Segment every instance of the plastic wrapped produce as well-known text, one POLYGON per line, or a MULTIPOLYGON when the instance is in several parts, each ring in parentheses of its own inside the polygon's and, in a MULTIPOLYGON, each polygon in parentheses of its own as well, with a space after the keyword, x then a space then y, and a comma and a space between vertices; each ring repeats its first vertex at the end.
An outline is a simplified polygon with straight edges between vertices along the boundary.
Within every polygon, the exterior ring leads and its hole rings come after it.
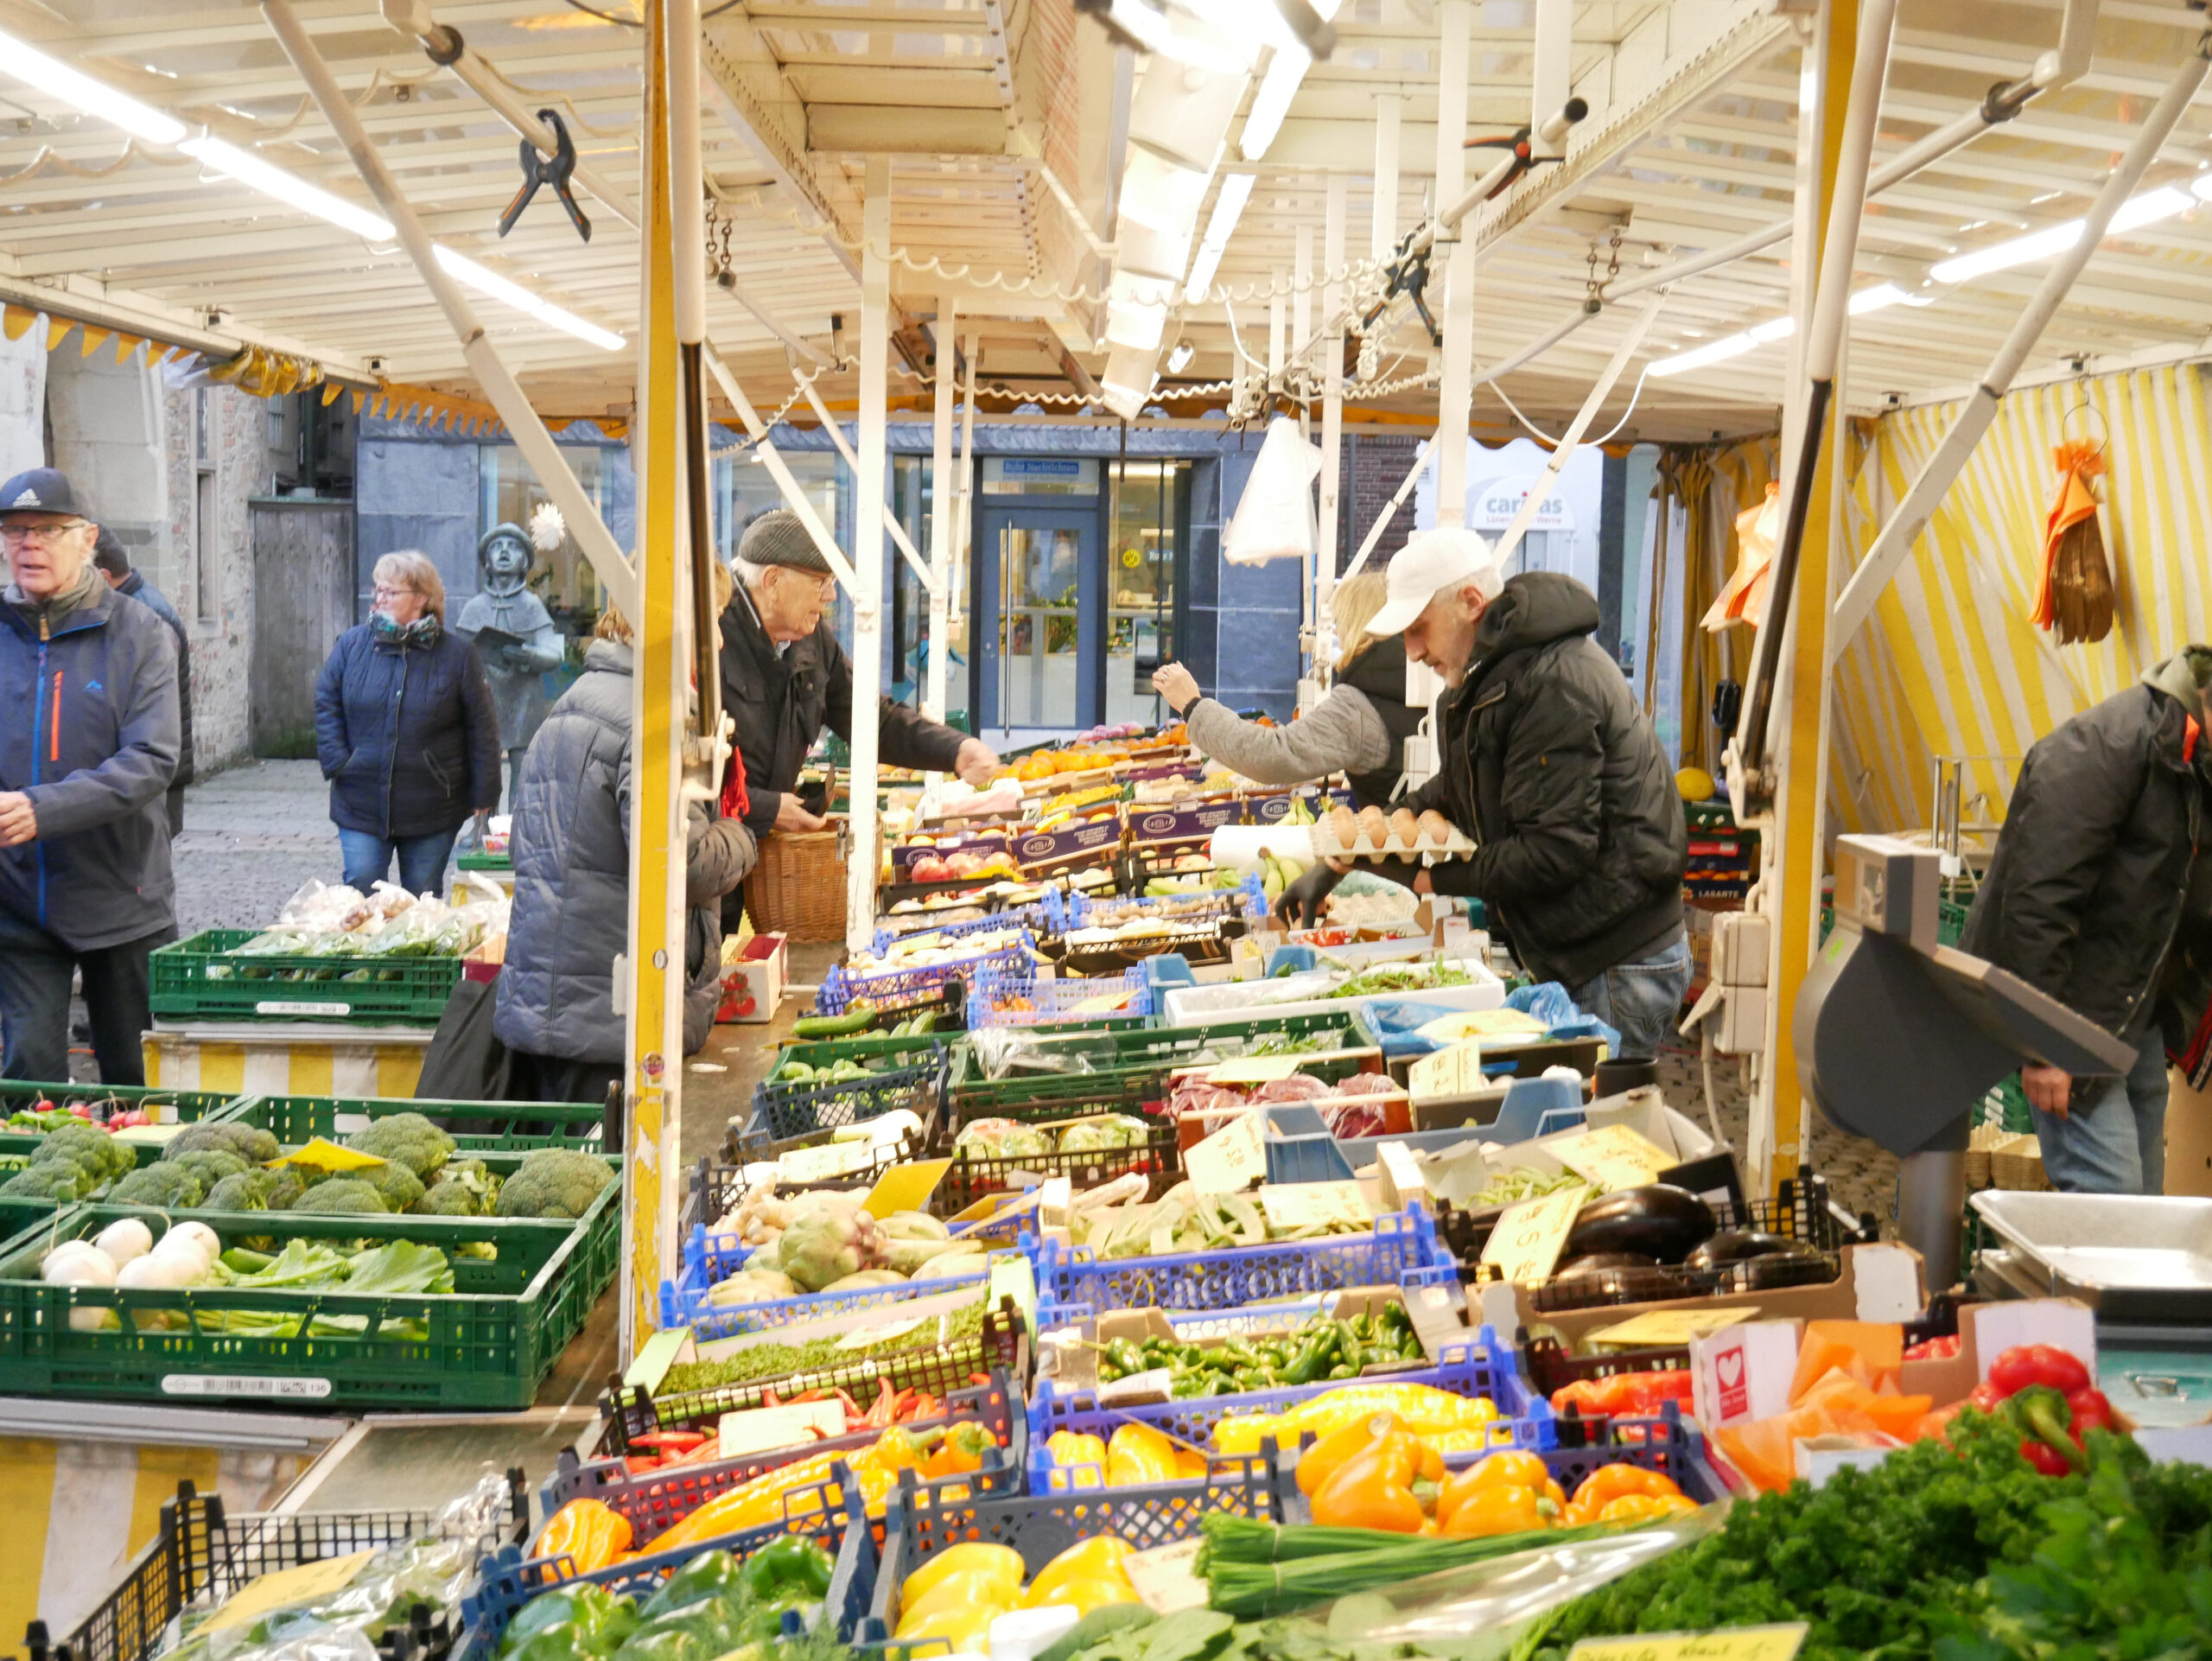
POLYGON ((1142 1148, 1148 1139, 1149 1130, 1144 1122, 1128 1115, 1113 1114, 1084 1119, 1065 1126, 1058 1134, 1058 1148, 1062 1153, 1087 1153, 1142 1148))
POLYGON ((974 1121, 963 1128, 955 1142, 956 1155, 965 1149, 969 1157, 1041 1157, 1053 1151, 1052 1138, 1046 1130, 1012 1120, 992 1118, 974 1121))

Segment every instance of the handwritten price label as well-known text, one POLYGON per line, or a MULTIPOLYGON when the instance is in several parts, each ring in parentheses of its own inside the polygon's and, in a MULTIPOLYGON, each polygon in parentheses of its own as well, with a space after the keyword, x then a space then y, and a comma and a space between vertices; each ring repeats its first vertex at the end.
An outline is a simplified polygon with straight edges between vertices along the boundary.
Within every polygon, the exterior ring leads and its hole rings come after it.
POLYGON ((1541 1280, 1551 1274, 1576 1217, 1588 1196, 1588 1190, 1576 1184, 1544 1196, 1517 1203, 1505 1209, 1484 1250, 1481 1261, 1497 1266, 1502 1279, 1512 1283, 1541 1280))
POLYGON ((1659 1172, 1671 1168, 1680 1161, 1638 1132, 1625 1125, 1612 1125, 1549 1144, 1551 1153, 1565 1166, 1605 1193, 1645 1186, 1656 1181, 1659 1172))
POLYGON ((1263 1114, 1256 1110, 1242 1113, 1220 1130, 1190 1149, 1185 1155, 1185 1170, 1197 1192, 1206 1194, 1237 1193, 1266 1175, 1266 1157, 1263 1136, 1263 1114))
POLYGON ((1264 1214, 1274 1227, 1285 1231, 1307 1227, 1367 1226, 1374 1216, 1357 1181, 1294 1183, 1261 1187, 1258 1197, 1264 1214))
POLYGON ((1584 1639, 1569 1652, 1569 1661, 1792 1661, 1802 1647, 1808 1628, 1804 1622, 1740 1628, 1702 1633, 1680 1633, 1584 1639))

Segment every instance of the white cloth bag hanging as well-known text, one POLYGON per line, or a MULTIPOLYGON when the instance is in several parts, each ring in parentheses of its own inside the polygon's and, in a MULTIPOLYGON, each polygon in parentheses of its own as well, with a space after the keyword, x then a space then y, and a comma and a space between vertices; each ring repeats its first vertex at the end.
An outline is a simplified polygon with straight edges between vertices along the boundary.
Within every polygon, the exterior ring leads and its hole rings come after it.
POLYGON ((1317 546, 1317 525, 1313 487, 1321 463, 1319 450, 1301 437, 1295 423, 1285 416, 1271 421, 1224 541, 1223 557, 1230 563, 1256 564, 1281 558, 1308 557, 1317 546))

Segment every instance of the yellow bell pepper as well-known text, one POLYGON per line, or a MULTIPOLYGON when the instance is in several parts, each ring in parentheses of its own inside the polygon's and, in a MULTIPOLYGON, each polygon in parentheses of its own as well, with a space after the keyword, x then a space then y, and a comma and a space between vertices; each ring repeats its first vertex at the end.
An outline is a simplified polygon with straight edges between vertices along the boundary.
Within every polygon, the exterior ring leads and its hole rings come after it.
POLYGON ((657 1552, 713 1539, 734 1532, 779 1521, 784 1517, 784 1497, 787 1492, 827 1478, 837 1455, 826 1452, 776 1467, 721 1494, 656 1537, 649 1549, 657 1552))
POLYGON ((1500 1416, 1489 1398, 1463 1397, 1425 1384, 1376 1383, 1345 1385, 1315 1397, 1274 1415, 1257 1415, 1223 1419, 1215 1428, 1211 1441, 1217 1452, 1230 1455, 1257 1453, 1262 1437, 1274 1435, 1280 1448, 1295 1446, 1302 1434, 1310 1431, 1319 1438, 1386 1410, 1395 1415, 1405 1430, 1426 1439, 1444 1433, 1482 1432, 1500 1416))
POLYGON ((1128 1423, 1116 1429, 1107 1446, 1106 1480, 1109 1486, 1159 1483, 1173 1480, 1177 1476, 1176 1446, 1161 1432, 1140 1423, 1128 1423))
POLYGON ((1014 1549, 995 1543, 968 1542, 950 1545, 905 1579, 900 1588, 902 1607, 911 1607, 936 1586, 954 1576, 976 1573, 1001 1583, 1009 1603, 1019 1592, 1027 1569, 1022 1558, 1014 1549))
MULTIPOLYGON (((1054 1433, 1047 1439, 1046 1448, 1056 1465, 1065 1467, 1096 1467, 1102 1473, 1107 1463, 1107 1448, 1103 1438, 1089 1434, 1062 1431, 1054 1433)), ((1068 1480, 1071 1486, 1096 1486, 1103 1477, 1085 1472, 1079 1477, 1071 1473, 1068 1480)))
POLYGON ((1135 1548, 1116 1536, 1102 1535, 1083 1539, 1054 1557, 1032 1580, 1024 1598, 1025 1607, 1040 1607, 1060 1585, 1071 1581, 1117 1581, 1127 1583, 1126 1562, 1135 1548))
POLYGON ((572 1559, 576 1573, 587 1574, 609 1566, 632 1545, 632 1523, 596 1499, 583 1498, 569 1501, 550 1518, 532 1550, 533 1557, 546 1558, 565 1556, 572 1559))

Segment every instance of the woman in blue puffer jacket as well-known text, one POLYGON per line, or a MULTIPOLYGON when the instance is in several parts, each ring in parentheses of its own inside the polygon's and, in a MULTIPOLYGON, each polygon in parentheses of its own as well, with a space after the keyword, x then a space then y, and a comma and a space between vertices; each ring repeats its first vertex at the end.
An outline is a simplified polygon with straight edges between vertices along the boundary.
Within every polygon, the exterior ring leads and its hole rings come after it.
POLYGON ((421 552, 405 551, 385 555, 374 566, 374 609, 369 621, 341 633, 321 672, 316 690, 316 727, 320 766, 331 784, 331 815, 339 830, 346 883, 362 891, 388 876, 397 854, 400 884, 413 893, 437 892, 460 830, 474 812, 491 813, 499 805, 501 779, 500 735, 489 681, 471 643, 444 630, 445 595, 436 568, 421 552))

